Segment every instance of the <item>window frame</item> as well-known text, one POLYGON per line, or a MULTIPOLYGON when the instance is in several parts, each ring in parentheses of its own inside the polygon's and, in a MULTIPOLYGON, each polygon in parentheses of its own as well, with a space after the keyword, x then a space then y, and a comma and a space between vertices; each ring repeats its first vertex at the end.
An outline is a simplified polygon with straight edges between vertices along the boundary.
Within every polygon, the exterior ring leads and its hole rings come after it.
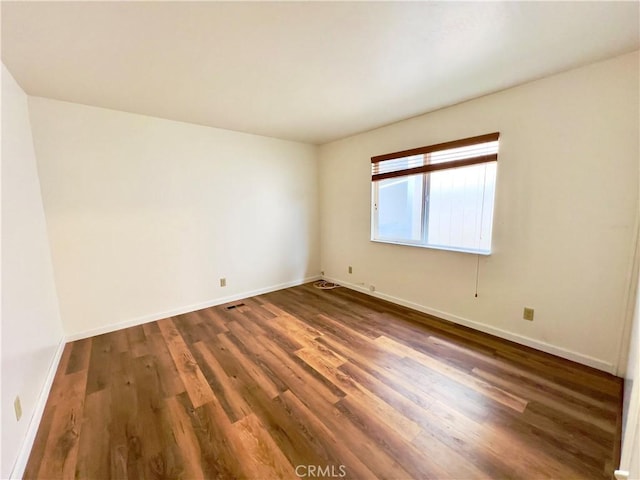
MULTIPOLYGON (((472 137, 371 157, 372 172, 371 183, 371 230, 370 241, 375 242, 466 253, 481 255, 492 255, 492 240, 488 250, 483 250, 464 247, 432 245, 427 243, 428 239, 428 224, 430 193, 430 173, 438 171, 497 162, 498 158, 498 150, 496 153, 431 164, 426 162, 429 154, 441 151, 499 141, 500 133, 495 132, 472 137), (390 178, 408 177, 413 175, 422 175, 421 230, 420 240, 412 240, 404 238, 379 238, 379 189, 377 182, 390 178), (381 173, 376 166, 385 161, 404 158, 415 155, 424 155, 425 159, 421 166, 381 173)), ((491 218, 494 223, 495 200, 491 218)), ((493 224, 490 230, 493 236, 493 224)))

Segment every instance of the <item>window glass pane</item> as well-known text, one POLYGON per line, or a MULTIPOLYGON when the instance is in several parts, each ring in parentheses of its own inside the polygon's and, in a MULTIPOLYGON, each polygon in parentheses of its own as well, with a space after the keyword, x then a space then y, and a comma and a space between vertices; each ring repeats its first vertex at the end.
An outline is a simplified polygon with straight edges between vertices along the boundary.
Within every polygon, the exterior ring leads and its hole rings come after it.
POLYGON ((411 176, 399 177, 382 180, 376 183, 378 191, 377 214, 378 227, 377 238, 381 239, 418 241, 422 240, 423 196, 424 175, 413 175, 411 176))
POLYGON ((433 172, 429 174, 428 183, 427 244, 433 246, 490 251, 496 169, 496 162, 433 172))

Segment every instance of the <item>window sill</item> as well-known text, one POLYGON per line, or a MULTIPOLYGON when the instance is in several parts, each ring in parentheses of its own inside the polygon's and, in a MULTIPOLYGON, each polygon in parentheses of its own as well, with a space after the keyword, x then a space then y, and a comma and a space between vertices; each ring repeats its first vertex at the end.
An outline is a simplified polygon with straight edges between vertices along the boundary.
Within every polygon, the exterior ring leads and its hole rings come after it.
POLYGON ((492 254, 490 250, 479 250, 442 246, 428 245, 398 241, 388 240, 375 239, 371 239, 370 242, 389 244, 405 246, 438 250, 448 251, 478 255, 488 256, 492 254))

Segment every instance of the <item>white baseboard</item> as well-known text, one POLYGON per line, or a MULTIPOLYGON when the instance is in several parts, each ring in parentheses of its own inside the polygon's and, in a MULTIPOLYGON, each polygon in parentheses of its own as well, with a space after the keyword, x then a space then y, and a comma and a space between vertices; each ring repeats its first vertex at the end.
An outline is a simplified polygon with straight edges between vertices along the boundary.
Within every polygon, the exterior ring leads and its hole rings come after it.
POLYGON ((92 329, 71 334, 67 336, 66 341, 69 342, 107 333, 126 328, 143 324, 186 313, 251 297, 291 287, 318 280, 322 277, 319 275, 308 277, 251 291, 244 292, 203 302, 143 316, 115 323, 92 329))
POLYGON ((324 279, 356 291, 400 305, 461 325, 508 340, 588 366, 611 374, 616 375, 616 366, 611 363, 541 341, 458 316, 422 305, 400 298, 376 291, 372 292, 363 286, 354 284, 325 276, 324 279))
POLYGON ((40 424, 48 398, 66 343, 66 338, 62 337, 54 354, 54 355, 45 380, 35 405, 24 440, 22 444, 10 475, 10 479, 22 479, 40 424))

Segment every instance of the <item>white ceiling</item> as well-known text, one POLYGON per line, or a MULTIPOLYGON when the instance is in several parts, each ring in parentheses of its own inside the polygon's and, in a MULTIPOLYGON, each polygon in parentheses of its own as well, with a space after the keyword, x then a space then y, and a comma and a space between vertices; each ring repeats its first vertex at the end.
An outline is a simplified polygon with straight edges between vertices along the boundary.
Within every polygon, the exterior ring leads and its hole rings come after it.
POLYGON ((588 2, 491 2, 335 2, 229 2, 2 2, 2 60, 28 94, 240 131, 319 144, 390 123, 594 61, 639 49, 639 2, 588 2))

